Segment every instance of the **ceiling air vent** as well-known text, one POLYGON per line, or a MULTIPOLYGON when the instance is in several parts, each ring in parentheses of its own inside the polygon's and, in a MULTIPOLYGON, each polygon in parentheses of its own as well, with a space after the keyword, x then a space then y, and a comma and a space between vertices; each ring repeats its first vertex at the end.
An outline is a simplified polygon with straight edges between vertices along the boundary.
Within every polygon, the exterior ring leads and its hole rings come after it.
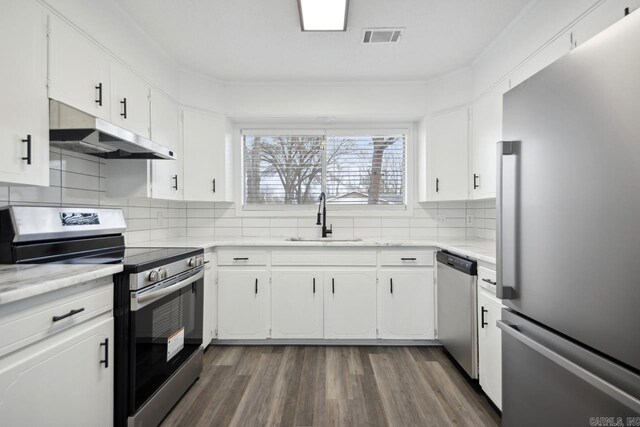
POLYGON ((363 30, 363 36, 362 41, 364 44, 387 43, 395 43, 399 42, 404 32, 404 28, 371 28, 363 30))

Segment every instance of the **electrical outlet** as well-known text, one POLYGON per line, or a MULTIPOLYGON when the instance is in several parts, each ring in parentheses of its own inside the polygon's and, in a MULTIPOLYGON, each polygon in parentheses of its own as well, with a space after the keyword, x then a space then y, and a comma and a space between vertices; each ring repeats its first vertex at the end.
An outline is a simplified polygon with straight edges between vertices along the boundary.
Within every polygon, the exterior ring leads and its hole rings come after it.
POLYGON ((165 221, 165 219, 163 211, 159 210, 157 212, 157 225, 160 227, 164 227, 166 226, 165 221))
POLYGON ((473 223, 473 219, 472 215, 467 215, 466 218, 466 222, 469 226, 470 225, 473 223))

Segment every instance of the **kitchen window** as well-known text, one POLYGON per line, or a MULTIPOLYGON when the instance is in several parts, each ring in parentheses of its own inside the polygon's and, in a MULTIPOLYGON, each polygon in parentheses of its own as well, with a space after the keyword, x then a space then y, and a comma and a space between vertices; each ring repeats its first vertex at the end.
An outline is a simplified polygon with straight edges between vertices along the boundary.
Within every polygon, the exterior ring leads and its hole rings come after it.
POLYGON ((243 206, 245 210, 294 209, 317 204, 320 193, 324 191, 327 196, 327 204, 365 209, 377 208, 381 209, 406 208, 407 132, 317 131, 296 132, 242 131, 243 173, 243 206))

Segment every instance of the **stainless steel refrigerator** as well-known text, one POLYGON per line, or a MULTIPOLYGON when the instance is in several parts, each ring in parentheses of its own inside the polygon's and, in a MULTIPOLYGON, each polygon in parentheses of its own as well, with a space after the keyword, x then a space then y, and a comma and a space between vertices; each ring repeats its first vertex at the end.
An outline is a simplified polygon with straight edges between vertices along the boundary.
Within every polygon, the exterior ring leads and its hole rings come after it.
POLYGON ((505 141, 498 144, 498 294, 507 308, 498 324, 502 331, 503 389, 503 426, 596 425, 605 421, 620 425, 640 425, 640 11, 630 15, 511 90, 504 95, 503 136, 505 141))

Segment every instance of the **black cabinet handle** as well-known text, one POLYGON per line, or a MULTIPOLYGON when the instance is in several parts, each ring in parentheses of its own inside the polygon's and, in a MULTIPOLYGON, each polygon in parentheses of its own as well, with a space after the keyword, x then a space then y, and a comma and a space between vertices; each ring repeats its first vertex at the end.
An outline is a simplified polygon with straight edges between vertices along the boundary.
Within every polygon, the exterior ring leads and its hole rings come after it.
POLYGON ((496 284, 496 282, 491 280, 487 278, 483 278, 482 281, 483 281, 490 284, 495 286, 496 284))
POLYGON ((99 344, 101 347, 105 346, 105 355, 103 360, 100 360, 100 364, 104 364, 106 369, 107 368, 109 367, 109 338, 105 338, 104 342, 99 344))
POLYGON ((25 160, 27 163, 27 165, 31 165, 32 161, 32 142, 31 135, 29 134, 26 139, 22 139, 22 142, 26 142, 27 144, 27 153, 26 157, 22 157, 22 160, 25 160))
POLYGON ((335 280, 336 279, 332 278, 332 294, 335 294, 335 280))
POLYGON ((213 179, 212 182, 212 192, 215 193, 216 193, 216 179, 213 179))
POLYGON ((414 257, 403 257, 402 256, 401 261, 415 261, 418 259, 414 257))
POLYGON ((101 82, 94 88, 98 90, 98 99, 94 101, 98 104, 98 106, 102 106, 103 104, 103 91, 102 93, 103 86, 101 82))
POLYGON ((317 279, 313 278, 313 292, 315 295, 316 291, 316 280, 317 279))
POLYGON ((66 318, 74 315, 84 311, 86 309, 83 307, 79 309, 74 309, 67 313, 63 315, 57 316, 53 316, 52 320, 55 322, 62 320, 66 318))
POLYGON ((436 190, 435 190, 437 194, 439 191, 439 178, 436 178, 436 190))
POLYGON ((393 294, 393 280, 394 279, 390 278, 390 293, 393 294))
POLYGON ((258 278, 256 278, 255 281, 255 294, 259 293, 258 292, 258 278))
POLYGON ((173 176, 174 184, 172 188, 176 190, 178 190, 178 175, 176 174, 173 176))
POLYGON ((482 307, 481 308, 481 328, 484 328, 489 323, 485 322, 485 316, 483 315, 489 311, 482 307))
POLYGON ((473 189, 478 189, 479 187, 478 181, 479 177, 479 175, 474 173, 473 176, 473 189))
POLYGON ((234 256, 233 261, 247 261, 250 259, 247 257, 235 257, 234 256))
POLYGON ((120 102, 123 106, 123 111, 120 115, 125 119, 127 119, 127 99, 126 97, 121 101, 120 102))

